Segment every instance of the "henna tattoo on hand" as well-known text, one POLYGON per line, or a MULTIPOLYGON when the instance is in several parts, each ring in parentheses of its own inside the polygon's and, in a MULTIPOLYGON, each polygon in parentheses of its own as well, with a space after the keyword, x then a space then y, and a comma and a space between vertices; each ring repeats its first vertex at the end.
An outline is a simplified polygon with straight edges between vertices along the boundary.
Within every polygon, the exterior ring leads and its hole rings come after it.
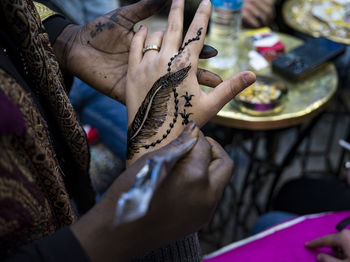
POLYGON ((200 40, 200 37, 202 33, 203 28, 200 28, 197 32, 197 36, 191 39, 190 39, 186 42, 185 43, 179 50, 179 52, 172 57, 171 58, 169 63, 168 64, 168 68, 167 70, 170 74, 171 70, 172 62, 184 51, 185 47, 187 47, 191 42, 200 40))
POLYGON ((92 38, 96 37, 99 33, 103 32, 103 31, 106 26, 108 30, 114 29, 115 25, 114 23, 118 23, 119 19, 119 15, 116 11, 109 19, 111 22, 104 23, 98 22, 95 26, 95 30, 91 31, 90 34, 91 38, 92 38))
POLYGON ((187 91, 186 90, 186 94, 181 96, 182 97, 184 97, 186 101, 185 105, 183 106, 188 107, 192 107, 192 104, 190 102, 193 96, 194 98, 194 95, 189 95, 187 91))
POLYGON ((182 125, 187 125, 189 122, 189 116, 193 114, 194 113, 188 113, 187 114, 186 109, 184 109, 183 113, 180 113, 181 117, 183 118, 182 125))
POLYGON ((119 19, 119 15, 118 12, 115 12, 109 19, 109 20, 115 22, 113 23, 118 23, 119 19))
POLYGON ((167 74, 156 81, 156 82, 146 96, 146 97, 139 109, 128 131, 128 150, 127 159, 131 159, 134 154, 139 152, 139 149, 143 147, 147 149, 152 146, 153 147, 158 144, 168 136, 174 126, 174 124, 177 120, 178 113, 178 103, 176 87, 181 84, 186 77, 191 67, 191 65, 174 73, 167 74), (167 114, 167 103, 170 98, 171 92, 174 92, 175 102, 175 109, 174 118, 166 132, 162 137, 162 138, 150 144, 145 144, 146 140, 156 135, 158 128, 162 126, 165 121, 167 114))
MULTIPOLYGON (((140 148, 147 148, 154 147, 168 137, 176 122, 179 114, 179 103, 177 88, 185 79, 192 65, 190 65, 173 73, 171 71, 171 67, 173 62, 185 49, 191 42, 199 40, 202 33, 202 27, 197 32, 197 36, 188 40, 170 60, 168 64, 168 73, 157 80, 148 93, 145 98, 128 130, 128 146, 127 159, 131 159, 135 153, 139 153, 140 148), (175 113, 174 111, 173 119, 165 133, 157 140, 149 144, 145 144, 145 141, 156 135, 158 130, 165 122, 167 114, 167 104, 170 98, 171 92, 173 92, 175 113)), ((187 113, 184 108, 184 112, 180 114, 183 118, 182 125, 187 125, 189 122, 189 116, 194 113, 187 113)), ((191 100, 194 95, 189 95, 187 91, 185 96, 183 95, 186 101, 185 107, 192 107, 191 100)))
POLYGON ((101 24, 103 23, 99 22, 95 25, 95 30, 90 33, 90 35, 92 38, 96 37, 97 34, 103 31, 103 29, 106 25, 105 23, 101 24))

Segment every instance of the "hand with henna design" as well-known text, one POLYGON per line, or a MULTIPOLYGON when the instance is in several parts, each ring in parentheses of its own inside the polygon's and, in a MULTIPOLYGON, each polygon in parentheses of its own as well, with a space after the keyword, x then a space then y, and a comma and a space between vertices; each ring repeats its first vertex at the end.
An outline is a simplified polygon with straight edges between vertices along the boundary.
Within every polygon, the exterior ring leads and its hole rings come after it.
MULTIPOLYGON (((82 27, 74 25, 68 26, 60 35, 53 46, 62 70, 78 77, 99 91, 125 104, 125 91, 126 77, 130 45, 134 34, 134 25, 138 22, 150 16, 160 9, 166 2, 162 0, 142 0, 135 4, 117 9, 110 13, 96 19, 82 27)), ((199 72, 200 79, 205 85, 214 86, 220 83, 221 79, 213 73, 203 71, 199 72)), ((211 57, 216 55, 216 50, 208 46, 203 54, 203 58, 211 57)))
POLYGON ((209 0, 203 0, 183 41, 182 37, 184 0, 173 0, 165 32, 157 32, 147 36, 147 28, 142 25, 136 34, 131 45, 127 78, 126 99, 129 126, 128 131, 128 159, 129 164, 145 153, 165 145, 178 136, 189 121, 194 120, 201 126, 217 114, 225 104, 231 100, 234 96, 254 82, 256 78, 252 72, 242 72, 220 84, 208 94, 202 91, 196 77, 199 55, 203 45, 211 9, 211 4, 209 0), (149 45, 158 45, 161 50, 150 50, 143 53, 143 48, 149 45), (191 108, 187 105, 191 97, 191 108), (184 110, 187 103, 186 111, 184 110))

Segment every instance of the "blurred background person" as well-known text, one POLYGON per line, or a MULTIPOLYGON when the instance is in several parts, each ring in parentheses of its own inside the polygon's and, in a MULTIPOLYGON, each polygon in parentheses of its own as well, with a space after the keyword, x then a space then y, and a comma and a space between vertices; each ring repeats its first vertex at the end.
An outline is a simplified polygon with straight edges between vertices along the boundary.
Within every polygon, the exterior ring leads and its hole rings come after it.
POLYGON ((103 14, 105 14, 119 7, 119 0, 48 0, 48 2, 51 2, 56 8, 61 10, 65 15, 73 21, 78 24, 84 24, 98 17, 103 14))
MULTIPOLYGON (((274 20, 275 16, 275 5, 278 0, 244 0, 243 8, 242 13, 242 18, 243 26, 250 28, 257 28, 269 25, 274 20)), ((185 4, 185 28, 187 28, 201 0, 187 0, 185 4)), ((137 2, 137 0, 120 0, 120 5, 125 5, 137 2)), ((167 1, 166 7, 164 9, 163 14, 167 14, 170 6, 170 1, 167 1)))
POLYGON ((242 13, 242 18, 243 26, 246 27, 253 28, 257 28, 269 25, 274 19, 275 17, 275 0, 244 0, 243 8, 242 13))

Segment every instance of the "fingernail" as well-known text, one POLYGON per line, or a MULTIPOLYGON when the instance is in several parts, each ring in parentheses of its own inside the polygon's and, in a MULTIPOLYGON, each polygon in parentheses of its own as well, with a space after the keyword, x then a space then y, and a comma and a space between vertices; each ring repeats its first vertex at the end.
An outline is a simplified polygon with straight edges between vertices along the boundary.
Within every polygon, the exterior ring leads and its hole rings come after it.
POLYGON ((191 120, 186 126, 184 130, 184 132, 186 132, 190 133, 195 129, 197 125, 195 121, 191 120))
POLYGON ((192 136, 193 136, 194 132, 195 128, 196 130, 197 125, 193 120, 189 122, 185 127, 183 131, 180 136, 183 139, 187 139, 192 136))
POLYGON ((253 84, 256 80, 256 75, 253 73, 249 71, 247 71, 247 73, 246 71, 242 77, 243 80, 246 86, 247 87, 253 84))
POLYGON ((140 31, 145 29, 145 26, 144 25, 140 25, 139 30, 140 31))
POLYGON ((209 5, 210 4, 210 0, 204 0, 200 3, 203 5, 209 5))
POLYGON ((188 125, 191 132, 192 131, 197 127, 197 126, 196 122, 193 120, 192 119, 188 125))
POLYGON ((206 58, 210 58, 216 56, 218 52, 216 49, 209 45, 207 45, 205 44, 202 49, 200 54, 200 58, 204 59, 206 58))

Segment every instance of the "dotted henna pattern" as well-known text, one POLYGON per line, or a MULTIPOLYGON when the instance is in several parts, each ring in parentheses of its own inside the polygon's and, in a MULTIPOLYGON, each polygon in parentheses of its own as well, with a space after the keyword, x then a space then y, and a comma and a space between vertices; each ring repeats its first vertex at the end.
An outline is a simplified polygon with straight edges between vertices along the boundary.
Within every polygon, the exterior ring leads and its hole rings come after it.
MULTIPOLYGON (((148 149, 154 147, 168 137, 176 123, 179 115, 183 118, 182 125, 187 125, 189 121, 189 117, 193 113, 187 113, 185 109, 183 113, 179 113, 179 95, 176 88, 181 84, 186 77, 191 67, 191 65, 174 73, 173 74, 171 69, 173 62, 178 56, 182 54, 185 49, 191 42, 200 40, 200 37, 202 33, 202 27, 197 32, 197 36, 188 40, 184 44, 174 56, 170 58, 167 69, 168 73, 156 81, 144 100, 137 113, 128 131, 128 150, 127 159, 131 159, 135 153, 138 153, 140 148, 148 149), (174 110, 173 119, 165 133, 160 138, 153 142, 145 145, 143 141, 156 135, 158 128, 162 126, 166 117, 167 108, 167 103, 170 97, 171 91, 174 96, 174 110)), ((188 95, 187 91, 185 96, 181 96, 186 99, 186 107, 192 106, 189 101, 191 100, 194 95, 188 95)))

